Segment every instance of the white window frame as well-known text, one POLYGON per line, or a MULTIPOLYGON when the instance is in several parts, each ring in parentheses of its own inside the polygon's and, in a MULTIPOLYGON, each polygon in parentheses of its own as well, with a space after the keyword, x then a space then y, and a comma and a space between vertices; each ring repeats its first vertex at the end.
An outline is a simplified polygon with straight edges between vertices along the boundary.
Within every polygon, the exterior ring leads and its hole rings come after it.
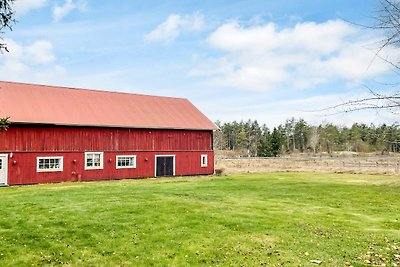
POLYGON ((96 152, 90 151, 92 152, 85 152, 85 156, 84 169, 87 170, 102 170, 104 167, 104 152, 96 152), (91 154, 99 154, 100 156, 100 166, 87 166, 87 162, 89 155, 93 155, 91 154))
POLYGON ((36 167, 37 167, 36 171, 39 172, 62 172, 63 170, 63 156, 40 156, 42 157, 37 157, 37 163, 36 167), (54 159, 59 160, 59 166, 58 168, 48 169, 40 169, 39 166, 39 161, 41 160, 45 160, 48 159, 54 159))
POLYGON ((208 165, 208 155, 204 154, 202 155, 201 156, 201 167, 207 167, 208 165), (203 162, 205 158, 205 163, 203 163, 203 162))
POLYGON ((116 169, 127 169, 131 168, 135 169, 136 167, 136 155, 117 155, 116 158, 116 169), (118 162, 120 158, 133 158, 133 166, 118 166, 118 162))
POLYGON ((0 182, 0 185, 8 185, 8 154, 0 154, 0 158, 1 156, 4 160, 3 165, 4 163, 3 168, 3 170, 5 170, 4 184, 3 182, 0 182))

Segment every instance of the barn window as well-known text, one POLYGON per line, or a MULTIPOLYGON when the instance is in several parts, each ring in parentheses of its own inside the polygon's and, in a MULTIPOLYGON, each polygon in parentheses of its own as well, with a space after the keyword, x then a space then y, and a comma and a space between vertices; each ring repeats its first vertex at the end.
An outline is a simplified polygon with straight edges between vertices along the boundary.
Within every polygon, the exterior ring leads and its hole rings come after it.
POLYGON ((134 155, 126 155, 122 156, 116 156, 116 167, 117 169, 128 168, 136 168, 136 156, 134 155))
POLYGON ((201 167, 207 167, 208 165, 208 160, 207 155, 201 155, 201 167))
POLYGON ((52 172, 63 171, 63 157, 37 157, 37 172, 52 172))
POLYGON ((103 152, 85 152, 85 170, 92 170, 99 169, 103 169, 103 152))

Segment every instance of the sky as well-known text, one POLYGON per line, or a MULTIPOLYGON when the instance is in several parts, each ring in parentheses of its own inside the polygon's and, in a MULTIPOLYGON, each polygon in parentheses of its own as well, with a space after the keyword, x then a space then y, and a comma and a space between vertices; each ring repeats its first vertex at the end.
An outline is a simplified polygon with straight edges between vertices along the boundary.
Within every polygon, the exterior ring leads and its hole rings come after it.
MULTIPOLYGON (((342 113, 321 110, 349 100, 359 99, 369 95, 368 88, 378 91, 387 89, 381 86, 396 80, 396 76, 386 62, 374 56, 383 34, 356 25, 373 25, 377 8, 378 0, 282 0, 278 1, 256 0, 201 0, 141 0, 98 1, 90 0, 17 0, 14 6, 18 23, 3 36, 10 52, 0 54, 0 80, 155 95, 187 98, 212 120, 226 122, 252 119, 271 128, 283 123, 290 118, 302 118, 314 125, 330 122, 347 127, 355 122, 382 124, 397 123, 399 115, 385 111, 369 111, 342 113)), ((381 57, 391 56, 399 51, 394 47, 381 57)))

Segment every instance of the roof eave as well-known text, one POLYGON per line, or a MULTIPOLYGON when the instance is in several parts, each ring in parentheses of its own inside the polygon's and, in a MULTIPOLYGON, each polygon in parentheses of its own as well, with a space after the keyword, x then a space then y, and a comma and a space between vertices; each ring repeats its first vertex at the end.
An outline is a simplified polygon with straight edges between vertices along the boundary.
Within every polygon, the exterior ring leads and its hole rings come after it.
POLYGON ((114 128, 135 129, 145 129, 158 130, 156 129, 165 130, 195 130, 199 131, 201 130, 214 131, 219 129, 217 128, 189 128, 181 127, 151 126, 130 126, 110 125, 106 125, 84 124, 79 124, 57 123, 42 123, 32 122, 10 121, 11 124, 35 125, 48 125, 57 126, 78 127, 85 127, 106 128, 114 128))

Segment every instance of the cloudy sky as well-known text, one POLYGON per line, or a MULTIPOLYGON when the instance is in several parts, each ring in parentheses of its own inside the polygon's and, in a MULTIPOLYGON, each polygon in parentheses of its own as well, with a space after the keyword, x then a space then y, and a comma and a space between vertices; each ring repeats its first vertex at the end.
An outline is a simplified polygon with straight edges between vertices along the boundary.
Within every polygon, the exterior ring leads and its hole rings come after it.
MULTIPOLYGON (((0 80, 25 82, 188 98, 212 120, 228 121, 254 119, 273 127, 292 117, 305 119, 313 125, 327 121, 347 126, 354 122, 376 123, 394 123, 398 121, 398 114, 372 111, 330 115, 326 112, 316 111, 352 99, 358 99, 368 95, 367 87, 380 90, 383 84, 397 78, 386 63, 374 56, 382 37, 380 33, 357 27, 356 24, 372 25, 378 0, 288 0, 272 1, 250 0, 196 0, 97 1, 91 0, 17 0, 15 6, 18 21, 12 32, 7 32, 5 38, 11 52, 0 55, 0 80)), ((396 54, 396 47, 390 50, 396 54)))

